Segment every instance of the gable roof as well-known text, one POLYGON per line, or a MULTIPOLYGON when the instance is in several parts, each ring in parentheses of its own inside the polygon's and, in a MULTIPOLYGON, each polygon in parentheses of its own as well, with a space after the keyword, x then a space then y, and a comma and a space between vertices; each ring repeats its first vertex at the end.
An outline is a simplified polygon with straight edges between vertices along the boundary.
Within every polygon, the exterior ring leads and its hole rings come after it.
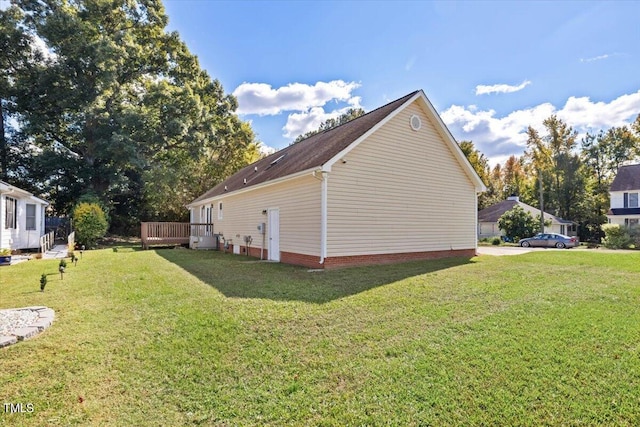
POLYGON ((12 196, 18 197, 32 201, 47 206, 49 205, 49 202, 45 200, 35 196, 31 193, 18 187, 9 184, 5 182, 0 180, 0 194, 5 194, 9 196, 14 195, 12 196))
POLYGON ((443 137, 455 146, 454 153, 460 162, 466 163, 465 170, 479 191, 484 191, 485 187, 475 171, 471 166, 437 113, 422 91, 418 90, 337 127, 321 132, 259 160, 239 171, 227 179, 206 192, 188 205, 262 184, 272 181, 282 179, 307 171, 323 168, 329 170, 333 163, 406 106, 420 98, 424 100, 428 111, 435 116, 436 127, 441 133, 443 137))
MULTIPOLYGON (((498 222, 499 219, 503 214, 512 209, 517 205, 527 212, 530 212, 534 218, 539 218, 540 214, 540 210, 518 200, 504 200, 479 211, 478 214, 478 222, 498 222)), ((544 214, 546 220, 550 220, 553 222, 563 224, 572 224, 573 222, 553 215, 546 212, 544 214)))
POLYGON ((636 164, 632 165, 624 165, 619 168, 610 188, 610 191, 617 191, 640 190, 640 164, 636 164))

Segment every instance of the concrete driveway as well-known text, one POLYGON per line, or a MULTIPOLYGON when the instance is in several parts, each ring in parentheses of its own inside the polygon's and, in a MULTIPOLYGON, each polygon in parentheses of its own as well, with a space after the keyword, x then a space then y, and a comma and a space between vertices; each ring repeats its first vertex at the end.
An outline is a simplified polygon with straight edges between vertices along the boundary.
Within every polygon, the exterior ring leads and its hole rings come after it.
POLYGON ((506 246, 478 246, 477 251, 478 255, 490 255, 494 256, 517 255, 527 253, 536 250, 548 250, 545 248, 529 248, 506 246))

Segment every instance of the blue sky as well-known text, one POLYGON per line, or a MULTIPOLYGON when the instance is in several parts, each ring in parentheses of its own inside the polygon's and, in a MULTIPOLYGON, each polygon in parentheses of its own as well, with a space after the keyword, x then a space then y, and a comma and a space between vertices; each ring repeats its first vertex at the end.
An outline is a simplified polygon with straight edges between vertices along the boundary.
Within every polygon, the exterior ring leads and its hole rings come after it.
POLYGON ((448 2, 365 2, 293 1, 269 2, 165 0, 171 30, 176 30, 212 77, 221 81, 227 92, 237 95, 242 119, 250 120, 261 142, 277 149, 287 146, 295 136, 317 127, 320 122, 351 106, 360 106, 368 111, 417 89, 423 89, 457 139, 469 139, 495 163, 512 154, 523 154, 526 126, 539 127, 543 119, 555 113, 581 133, 629 123, 640 111, 640 2, 448 2))
MULTIPOLYGON (((164 0, 171 31, 177 31, 204 68, 238 99, 240 117, 251 122, 259 140, 267 147, 284 148, 298 135, 317 128, 320 123, 356 105, 369 111, 417 89, 423 89, 457 140, 470 140, 494 163, 503 161, 511 154, 521 155, 525 147, 527 125, 541 130, 542 121, 554 113, 582 134, 631 123, 640 112, 640 1, 507 2, 468 2, 254 1, 164 0)), ((0 8, 8 6, 8 0, 0 0, 0 8)))

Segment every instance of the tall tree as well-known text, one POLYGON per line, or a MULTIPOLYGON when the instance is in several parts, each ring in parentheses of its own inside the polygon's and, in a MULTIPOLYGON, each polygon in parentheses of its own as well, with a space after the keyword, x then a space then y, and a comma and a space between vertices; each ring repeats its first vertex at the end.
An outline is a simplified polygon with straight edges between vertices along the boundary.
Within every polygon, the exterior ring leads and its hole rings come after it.
POLYGON ((43 61, 42 53, 36 48, 34 39, 21 25, 24 19, 24 15, 18 7, 12 6, 4 10, 0 10, 0 179, 17 181, 20 165, 19 154, 29 149, 24 140, 20 138, 14 126, 21 118, 16 108, 16 100, 20 87, 17 82, 20 75, 37 66, 43 61))
POLYGON ((526 157, 538 176, 538 185, 542 187, 541 191, 544 202, 544 210, 555 214, 566 219, 576 219, 579 209, 578 204, 582 199, 585 192, 585 184, 584 173, 579 156, 575 153, 577 133, 569 126, 554 115, 543 121, 546 132, 542 137, 535 129, 528 127, 528 136, 526 157))
MULTIPOLYGON (((225 94, 220 82, 210 78, 176 33, 166 33, 167 18, 160 0, 14 0, 24 13, 16 26, 42 39, 53 59, 44 66, 16 76, 16 86, 24 88, 16 97, 16 108, 24 118, 21 127, 22 134, 40 148, 32 178, 49 184, 49 195, 58 211, 68 211, 83 192, 96 194, 111 211, 114 226, 131 226, 146 215, 163 212, 167 200, 156 194, 158 177, 169 172, 194 172, 200 169, 210 173, 206 180, 209 187, 246 163, 245 151, 255 149, 254 132, 234 114, 238 104, 233 96, 225 94)), ((186 199, 195 197, 202 188, 194 188, 188 179, 173 179, 174 190, 186 199)), ((171 215, 180 215, 175 209, 171 215)))
POLYGON ((585 212, 582 227, 587 234, 586 239, 595 240, 604 236, 600 228, 606 221, 606 213, 610 205, 608 189, 619 167, 624 162, 636 159, 640 153, 640 128, 636 128, 640 122, 640 115, 635 122, 629 126, 611 128, 606 131, 602 130, 595 134, 588 133, 582 140, 581 149, 581 157, 586 169, 588 177, 588 194, 585 200, 585 212))
POLYGON ((478 209, 481 210, 499 201, 500 201, 502 184, 498 181, 492 179, 492 174, 490 169, 489 162, 485 155, 476 149, 472 141, 461 141, 459 145, 463 153, 467 158, 472 166, 487 188, 487 190, 478 196, 478 209))
POLYGON ((523 158, 512 155, 505 162, 503 169, 504 193, 503 198, 512 195, 520 196, 524 194, 527 182, 527 176, 525 171, 523 158))
POLYGON ((346 123, 352 120, 365 114, 365 111, 361 108, 351 108, 336 118, 330 118, 321 123, 318 129, 299 135, 293 142, 293 144, 297 143, 314 135, 331 129, 346 123))

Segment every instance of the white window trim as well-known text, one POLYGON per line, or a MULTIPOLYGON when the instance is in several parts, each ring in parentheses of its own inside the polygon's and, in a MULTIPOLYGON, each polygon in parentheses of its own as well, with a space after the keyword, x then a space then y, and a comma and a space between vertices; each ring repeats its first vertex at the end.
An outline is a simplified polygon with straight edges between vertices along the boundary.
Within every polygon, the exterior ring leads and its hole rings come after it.
POLYGON ((25 230, 36 230, 37 228, 37 212, 36 205, 34 204, 26 204, 25 211, 25 230), (29 207, 32 206, 33 208, 33 215, 29 217, 29 207), (31 217, 32 219, 32 227, 30 227, 29 220, 31 217))
POLYGON ((5 222, 3 225, 5 229, 17 229, 17 199, 5 195, 5 222), (10 212, 10 206, 13 206, 13 212, 10 212), (10 218, 12 219, 11 224, 10 223, 10 218))

